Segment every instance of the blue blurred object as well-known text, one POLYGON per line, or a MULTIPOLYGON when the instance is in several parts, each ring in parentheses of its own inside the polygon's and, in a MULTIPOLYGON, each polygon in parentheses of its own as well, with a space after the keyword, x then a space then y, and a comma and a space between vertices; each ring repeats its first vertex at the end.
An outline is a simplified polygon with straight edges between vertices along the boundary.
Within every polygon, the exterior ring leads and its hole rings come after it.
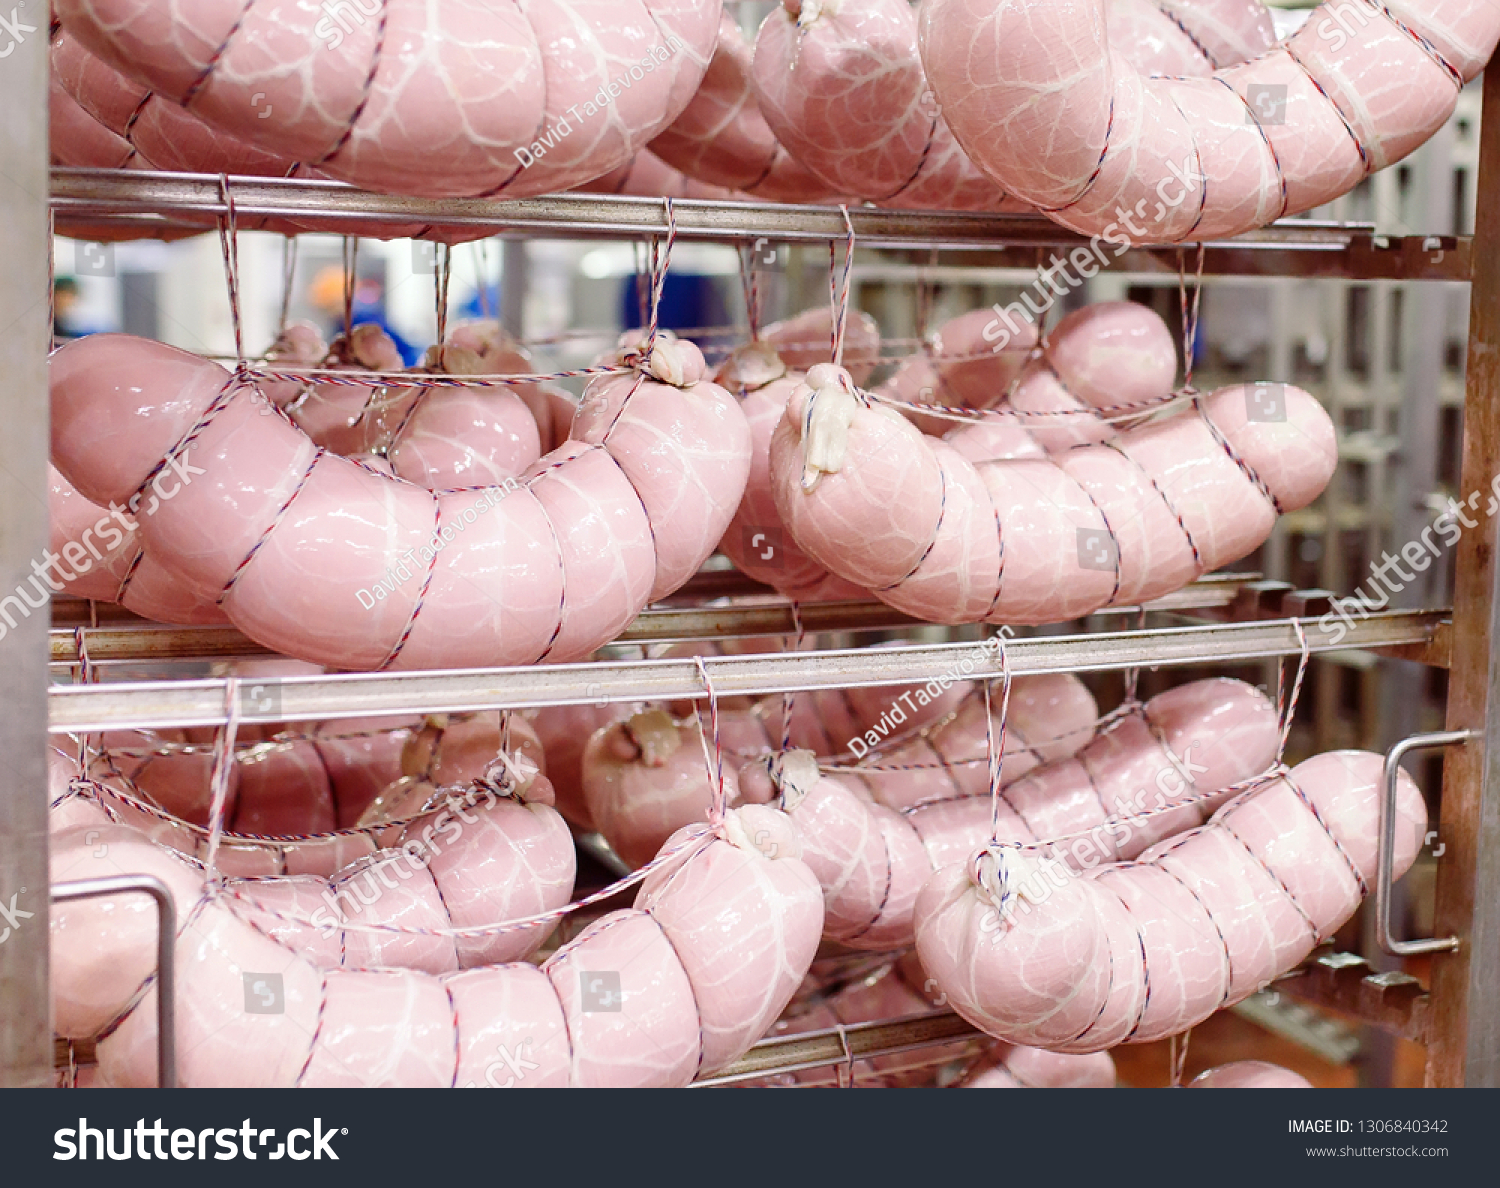
POLYGON ((500 294, 498 285, 490 284, 483 290, 476 287, 470 294, 466 301, 455 309, 455 313, 462 319, 482 319, 499 320, 500 294))
MULTIPOLYGON (((375 324, 381 328, 391 339, 400 354, 404 367, 414 367, 425 356, 425 350, 412 345, 400 335, 387 319, 383 302, 367 303, 357 301, 353 304, 351 325, 375 324)), ((342 333, 341 322, 336 332, 342 333)))
MULTIPOLYGON (((677 332, 724 325, 730 321, 730 315, 720 287, 716 283, 716 278, 710 276, 669 271, 664 284, 658 320, 659 327, 677 332)), ((638 286, 640 278, 633 275, 624 278, 622 289, 622 324, 628 329, 643 326, 638 286)))

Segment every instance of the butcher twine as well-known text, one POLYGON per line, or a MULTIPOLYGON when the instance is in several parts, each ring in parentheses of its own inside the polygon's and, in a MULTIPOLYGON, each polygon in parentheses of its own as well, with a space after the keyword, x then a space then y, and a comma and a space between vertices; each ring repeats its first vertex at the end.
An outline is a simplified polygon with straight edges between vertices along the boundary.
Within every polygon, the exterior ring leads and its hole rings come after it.
MULTIPOLYGON (((641 882, 660 867, 680 859, 683 865, 718 836, 726 806, 722 750, 719 737, 717 693, 700 657, 696 663, 709 696, 715 756, 712 760, 700 729, 708 775, 715 788, 714 806, 707 824, 689 829, 685 837, 630 875, 583 899, 537 915, 494 925, 465 928, 415 928, 394 925, 341 923, 341 940, 350 931, 457 938, 496 935, 558 922, 573 912, 598 904, 641 882)), ((316 928, 314 921, 267 907, 244 889, 244 884, 230 885, 215 870, 215 860, 223 829, 223 813, 227 796, 229 763, 238 724, 239 682, 231 676, 226 683, 226 723, 216 743, 208 853, 203 863, 174 850, 178 857, 205 872, 204 891, 183 917, 177 936, 190 927, 207 904, 216 899, 259 934, 295 955, 298 951, 266 930, 262 923, 235 910, 235 900, 281 922, 316 928)), ((487 775, 471 785, 465 799, 471 805, 476 791, 515 796, 521 789, 521 772, 503 750, 487 775)), ((111 819, 120 820, 110 799, 122 800, 169 821, 174 818, 80 774, 53 807, 71 795, 87 795, 101 805, 111 819)), ((127 1007, 98 1034, 101 1039, 113 1033, 143 999, 158 975, 152 970, 131 995, 127 1007)), ((324 970, 317 1023, 297 1083, 305 1076, 317 1047, 327 1000, 327 974, 324 970)), ((436 793, 427 803, 436 806, 406 820, 413 821, 453 808, 458 799, 452 796, 438 804, 436 793)), ((338 835, 391 829, 399 822, 385 822, 362 830, 339 830, 338 835)), ((379 851, 354 864, 354 873, 382 859, 379 851)), ((705 1053, 701 1014, 699 1010, 699 1072, 705 1053)), ((456 1007, 449 992, 450 1009, 455 1010, 454 1033, 458 1034, 456 1007)), ((453 1083, 456 1087, 459 1055, 456 1048, 453 1083)), ((201 835, 202 828, 186 827, 201 835)))
MULTIPOLYGON (((670 862, 689 858, 708 844, 716 832, 713 824, 692 827, 679 842, 627 877, 575 903, 532 916, 495 925, 464 928, 416 928, 393 925, 344 923, 343 932, 387 933, 458 938, 492 935, 558 922, 572 912, 601 902, 642 881, 658 868, 670 862)), ((182 860, 204 871, 206 876, 203 894, 184 915, 178 936, 193 924, 198 915, 211 900, 220 899, 233 912, 238 901, 273 919, 306 927, 316 927, 313 921, 270 908, 258 902, 246 887, 253 887, 253 880, 233 885, 216 878, 211 865, 179 853, 182 860)), ((1026 847, 991 845, 975 856, 974 867, 977 883, 990 891, 993 900, 1002 911, 1015 895, 1010 869, 1010 854, 1019 854, 1022 849, 1042 849, 1062 843, 1069 838, 1055 838, 1026 847)), ((119 815, 111 801, 120 801, 164 820, 175 821, 170 815, 92 779, 80 776, 53 806, 70 796, 81 795, 95 799, 112 819, 119 820, 119 815)), ((1282 743, 1283 747, 1295 709, 1309 657, 1306 638, 1297 623, 1302 652, 1290 698, 1283 700, 1281 675, 1278 679, 1278 710, 1283 712, 1282 743)), ((223 798, 220 789, 220 771, 226 767, 231 745, 223 742, 231 733, 226 727, 216 754, 214 819, 208 832, 212 849, 215 835, 239 838, 222 832, 223 798)), ((1002 669, 1007 690, 1002 698, 1000 740, 997 748, 992 724, 986 729, 993 790, 998 778, 997 752, 1003 748, 1009 682, 1008 667, 1002 650, 1002 669)), ((471 804, 474 791, 482 790, 515 795, 513 768, 502 756, 500 776, 473 782, 466 794, 471 804)), ((118 1018, 101 1031, 100 1038, 105 1038, 115 1030, 143 999, 157 977, 154 970, 145 977, 118 1018)), ((307 835, 300 840, 314 840, 356 833, 389 829, 446 810, 442 802, 428 812, 398 822, 386 822, 361 830, 339 830, 327 834, 307 835)), ((1243 796, 1280 775, 1285 779, 1285 769, 1278 758, 1278 763, 1262 775, 1233 786, 1226 791, 1238 791, 1243 796)), ((1179 798, 1176 802, 1135 814, 1133 820, 1169 811, 1227 790, 1179 798)), ((717 695, 702 659, 696 661, 709 694, 711 719, 717 719, 717 695)), ((722 815, 722 754, 715 725, 715 749, 719 749, 716 786, 716 813, 722 815)), ((236 911, 236 915, 262 935, 295 954, 295 949, 268 933, 259 921, 245 918, 236 911)), ((1355 866, 1345 853, 1363 893, 1366 887, 1355 866)), ((200 836, 206 831, 177 821, 180 826, 200 836)), ((450 810, 459 799, 450 794, 445 807, 450 810)), ((232 696, 229 713, 233 714, 239 698, 232 696)), ((709 766, 710 779, 715 779, 715 764, 709 766)), ((701 1022, 700 1018, 700 1064, 701 1060, 701 1022)), ((1230 952, 1225 944, 1226 962, 1230 952)), ((311 1046, 316 1047, 316 1032, 311 1046)), ((438 801, 436 795, 428 804, 438 801)), ((705 739, 705 760, 708 753, 705 739)))
MULTIPOLYGON (((1176 406, 1189 404, 1212 438, 1278 516, 1286 512, 1275 493, 1207 413, 1202 397, 1191 383, 1199 323, 1204 249, 1200 244, 1198 256, 1198 278, 1191 304, 1187 299, 1185 274, 1180 271, 1179 281, 1183 310, 1186 368, 1185 385, 1168 398, 1100 409, 1084 408, 1051 412, 1008 408, 976 409, 922 404, 898 400, 878 393, 858 393, 865 400, 952 420, 967 421, 1044 418, 1088 417, 1111 424, 1135 419, 1145 412, 1163 412, 1176 406)), ((1146 470, 1113 439, 1099 444, 1116 452, 1136 466, 1179 527, 1200 571, 1203 567, 1203 556, 1181 510, 1177 508, 1155 475, 1146 470)), ((1114 586, 1102 606, 1112 606, 1121 589, 1123 558, 1118 548, 1118 538, 1107 513, 1089 489, 1081 489, 1099 516, 1107 535, 1116 542, 1114 586)), ((1003 524, 996 508, 997 532, 1000 538, 999 577, 994 605, 1002 595, 1005 554, 1003 524)), ((912 571, 883 589, 891 589, 910 579, 936 545, 940 534, 936 532, 912 571)), ((1019 373, 1007 394, 1008 400, 1021 378, 1019 373)), ((1045 358, 1046 345, 1036 349, 1039 357, 1045 358)), ((943 506, 946 501, 946 478, 940 471, 944 486, 943 506)))
MULTIPOLYGON (((268 402, 256 381, 329 384, 372 388, 372 402, 378 389, 409 387, 419 389, 418 402, 432 388, 484 388, 543 383, 553 380, 636 373, 636 385, 619 407, 600 444, 589 448, 600 449, 647 375, 652 351, 660 336, 659 319, 663 290, 678 229, 672 199, 664 199, 667 233, 664 246, 653 237, 650 250, 652 280, 650 315, 644 347, 629 353, 621 363, 543 374, 491 376, 458 376, 342 370, 330 371, 326 365, 315 368, 279 369, 251 366, 244 356, 240 302, 236 213, 228 177, 221 176, 220 185, 226 209, 219 230, 235 340, 236 364, 226 382, 198 420, 137 487, 136 496, 141 496, 154 478, 188 450, 243 387, 253 387, 268 409, 296 428, 287 411, 268 402)), ((222 605, 254 558, 280 524, 328 451, 318 446, 304 473, 218 594, 216 604, 222 605)), ((438 553, 435 548, 406 626, 378 668, 383 671, 395 663, 413 633, 434 577, 438 553)), ((441 496, 489 489, 481 485, 432 490, 435 521, 433 544, 441 538, 441 496)), ((445 251, 438 298, 440 344, 446 320, 446 284, 452 260, 445 251)), ((134 557, 117 591, 116 601, 122 599, 144 556, 143 550, 134 557)), ((352 298, 352 255, 346 249, 346 336, 352 298)), ((557 462, 526 480, 529 485, 563 463, 557 462)), ((368 472, 390 478, 360 460, 347 459, 368 472)), ((549 652, 562 628, 562 615, 547 646, 549 652)), ((566 588, 559 597, 565 606, 566 588)))
MULTIPOLYGON (((1340 853, 1363 895, 1368 893, 1366 882, 1350 855, 1329 829, 1320 811, 1293 781, 1284 762, 1284 751, 1311 653, 1300 620, 1292 620, 1302 649, 1290 697, 1283 699, 1284 666, 1278 666, 1277 708, 1281 723, 1277 757, 1271 768, 1259 775, 1217 791, 1194 793, 1118 821, 1137 820, 1206 800, 1232 794, 1215 816, 1277 779, 1282 779, 1308 808, 1340 853)), ((1002 925, 1025 877, 1017 862, 1026 850, 1047 852, 1070 840, 1097 834, 1098 828, 1024 845, 993 842, 973 856, 970 877, 985 892, 1000 915, 1002 925)), ((1221 818, 1220 827, 1244 848, 1257 865, 1279 886, 1308 927, 1315 945, 1325 939, 1284 881, 1221 818)), ((1233 955, 1226 936, 1195 890, 1171 870, 1154 861, 1152 867, 1172 877, 1198 902, 1220 938, 1228 974, 1220 1006, 1227 1005, 1233 980, 1233 955)), ((1150 999, 1150 967, 1145 959, 1146 947, 1144 935, 1137 924, 1144 984, 1141 1004, 1131 1029, 1121 1042, 1128 1042, 1140 1031, 1150 999)), ((1169 854, 1189 840, 1187 834, 1162 842, 1156 858, 1169 854)), ((1073 1041, 1090 1031, 1109 1004, 1107 995, 1096 1017, 1066 1042, 1073 1041)), ((1115 869, 1127 869, 1141 864, 1134 861, 1113 864, 1115 869)))
MULTIPOLYGON (((1002 398, 991 408, 974 408, 968 405, 928 404, 902 400, 877 392, 867 393, 868 398, 891 407, 962 423, 1015 420, 1023 423, 1029 420, 1064 420, 1082 418, 1120 426, 1185 404, 1197 393, 1192 384, 1198 336, 1206 252, 1205 244, 1198 244, 1195 281, 1191 303, 1188 298, 1185 260, 1179 252, 1179 291, 1185 361, 1184 385, 1166 397, 1099 407, 1090 406, 1075 395, 1052 361, 1046 323, 1052 307, 1043 311, 1038 327, 1039 341, 1028 353, 1028 360, 1044 365, 1057 384, 1080 407, 1060 410, 1024 410, 1011 407, 1011 401, 1027 371, 1023 368, 1014 376, 1002 398)), ((935 359, 930 337, 919 333, 919 348, 937 363, 950 364, 995 358, 1002 351, 977 351, 935 359)), ((947 391, 947 383, 935 365, 934 369, 940 391, 947 391)), ((919 326, 925 323, 925 313, 921 312, 923 286, 919 288, 919 326)))
POLYGON ((842 367, 843 348, 849 308, 852 276, 852 267, 856 241, 856 235, 847 205, 841 204, 839 208, 844 220, 847 231, 842 277, 838 274, 836 266, 836 246, 833 240, 829 240, 830 298, 833 317, 831 332, 831 361, 835 367, 842 367))

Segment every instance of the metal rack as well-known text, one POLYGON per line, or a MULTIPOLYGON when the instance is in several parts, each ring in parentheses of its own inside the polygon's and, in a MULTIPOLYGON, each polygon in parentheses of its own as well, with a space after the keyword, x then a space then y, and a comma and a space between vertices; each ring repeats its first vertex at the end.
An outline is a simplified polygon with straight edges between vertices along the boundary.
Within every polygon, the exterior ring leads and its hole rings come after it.
MULTIPOLYGON (((50 177, 56 228, 114 226, 134 234, 202 229, 226 212, 226 191, 238 218, 312 218, 333 228, 377 221, 530 236, 629 238, 664 235, 670 219, 679 237, 724 242, 838 242, 853 228, 860 246, 949 256, 949 263, 1031 267, 1041 254, 1074 249, 1086 242, 1043 219, 854 210, 765 206, 570 196, 523 201, 431 201, 365 194, 334 183, 60 170, 50 177)), ((1499 524, 1489 522, 1461 539, 1454 610, 1395 611, 1361 620, 1336 645, 1315 629, 1321 592, 1297 595, 1238 578, 1204 582, 1146 609, 1230 620, 1141 630, 1036 635, 1007 643, 1004 662, 1013 674, 1229 663, 1318 652, 1378 649, 1450 671, 1449 731, 1500 738, 1499 524)), ((244 656, 261 651, 229 629, 160 629, 113 616, 97 627, 77 606, 56 605, 52 625, 28 618, 2 641, 0 739, 10 762, 0 770, 0 895, 20 886, 46 887, 42 738, 48 732, 213 725, 225 721, 242 685, 233 679, 55 686, 44 695, 46 664, 129 660, 244 656)), ((1446 846, 1438 876, 1437 935, 1458 937, 1457 949, 1433 955, 1431 994, 1394 981, 1376 993, 1312 970, 1290 980, 1310 997, 1338 992, 1340 1007, 1371 1024, 1427 1040, 1429 1084, 1500 1086, 1500 792, 1500 749, 1472 743, 1447 752, 1439 831, 1446 846), (1390 1003, 1421 1001, 1419 1026, 1390 1003)), ((1464 490, 1487 490, 1500 469, 1500 69, 1486 76, 1479 218, 1474 238, 1380 238, 1369 225, 1292 220, 1228 243, 1206 245, 1206 274, 1472 281, 1474 297, 1465 421, 1464 490)), ((42 547, 46 404, 44 305, 35 296, 45 277, 47 191, 43 121, 10 121, 2 137, 12 188, 3 192, 0 244, 11 267, 0 288, 0 322, 21 325, 0 340, 9 416, 0 449, 0 472, 12 476, 0 553, 0 589, 13 587, 42 547)), ((444 673, 392 673, 286 678, 279 681, 278 721, 708 696, 697 661, 662 659, 444 673)), ((716 657, 702 661, 717 694, 736 695, 930 680, 972 659, 974 676, 999 675, 999 659, 971 643, 922 643, 891 648, 716 657)), ((53 1064, 45 973, 45 903, 0 952, 0 1084, 50 1084, 53 1064)), ((720 1079, 748 1078, 804 1061, 820 1064, 951 1041, 970 1033, 950 1015, 766 1041, 720 1079)), ((707 574, 697 602, 646 611, 623 639, 640 642, 788 633, 794 626, 789 607, 765 596, 722 608, 707 574)), ((874 603, 802 609, 809 630, 854 632, 914 627, 913 621, 874 603)), ((20 54, 0 79, 0 94, 13 110, 39 111, 45 94, 45 60, 20 54)), ((1195 250, 1170 246, 1133 250, 1115 265, 1118 271, 1176 273, 1195 250)))

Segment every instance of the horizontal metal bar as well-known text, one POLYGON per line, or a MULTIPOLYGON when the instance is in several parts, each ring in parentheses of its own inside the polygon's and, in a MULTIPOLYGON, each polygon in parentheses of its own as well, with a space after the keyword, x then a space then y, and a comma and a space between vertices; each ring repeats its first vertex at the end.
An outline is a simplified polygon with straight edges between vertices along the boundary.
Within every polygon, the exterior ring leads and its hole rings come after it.
MULTIPOLYGON (((118 623, 86 628, 53 628, 50 639, 52 664, 78 664, 80 636, 90 662, 125 662, 218 659, 278 654, 229 627, 164 627, 143 622, 118 623)), ((613 642, 634 644, 795 634, 797 628, 789 604, 741 607, 652 609, 644 612, 613 642)), ((866 632, 922 625, 918 621, 878 602, 818 603, 799 608, 803 628, 809 632, 866 632)))
MULTIPOLYGON (((335 231, 364 222, 418 225, 435 229, 489 229, 498 234, 524 233, 533 237, 632 239, 664 234, 668 227, 663 199, 568 194, 521 200, 416 198, 368 193, 334 182, 235 177, 229 183, 239 219, 274 218, 308 221, 335 231)), ((1470 274, 1469 240, 1376 236, 1373 224, 1289 219, 1231 240, 1206 244, 1206 274, 1300 275, 1468 281, 1470 274)), ((1036 251, 1071 251, 1089 241, 1039 215, 1006 215, 890 210, 856 206, 848 215, 861 246, 898 250, 1010 253, 988 262, 1019 267, 1036 266, 1036 251)), ((214 220, 227 212, 217 176, 133 171, 56 169, 52 178, 52 203, 61 232, 76 224, 82 234, 115 217, 139 234, 142 216, 180 216, 214 220)), ((727 242, 767 239, 787 243, 842 241, 848 230, 838 208, 683 200, 672 203, 679 238, 727 242)), ((1135 249, 1112 262, 1113 270, 1174 271, 1183 263, 1182 245, 1135 249)))
MULTIPOLYGON (((614 642, 636 644, 792 635, 800 628, 809 633, 886 631, 928 625, 878 602, 841 602, 800 604, 795 613, 787 602, 770 601, 756 605, 646 609, 614 642)), ((124 620, 93 627, 76 624, 54 627, 50 636, 50 659, 53 664, 78 664, 80 640, 90 663, 223 659, 277 654, 229 627, 165 627, 131 616, 124 620)), ((1231 605, 1248 576, 1236 574, 1228 579, 1208 579, 1141 607, 1110 608, 1101 614, 1122 615, 1138 613, 1142 610, 1169 612, 1218 609, 1231 605)))
POLYGON ((838 1028, 761 1040, 743 1056, 714 1075, 695 1082, 694 1087, 709 1087, 730 1084, 776 1074, 842 1064, 848 1061, 884 1057, 961 1040, 978 1038, 988 1041, 988 1037, 953 1012, 945 1012, 870 1023, 853 1024, 838 1028))
MULTIPOLYGON (((728 564, 727 559, 717 555, 681 587, 662 600, 661 606, 695 606, 717 599, 756 596, 775 598, 777 593, 770 587, 755 581, 728 564)), ((100 623, 123 623, 138 626, 149 622, 117 603, 74 598, 53 598, 50 605, 52 625, 56 628, 88 627, 100 623)), ((1244 574, 1222 574, 1200 579, 1200 583, 1250 580, 1260 575, 1244 574)))
MULTIPOLYGON (((174 728, 224 723, 231 695, 239 699, 241 720, 306 721, 415 713, 464 712, 557 705, 706 698, 697 663, 704 665, 717 695, 759 695, 776 692, 924 683, 941 678, 994 678, 1001 675, 999 650, 971 642, 848 650, 554 665, 468 671, 425 672, 54 686, 50 692, 50 729, 53 733, 132 728, 174 728)), ((1011 674, 1107 671, 1143 666, 1184 666, 1243 662, 1301 653, 1297 620, 1276 621, 1010 640, 1004 659, 1011 674)), ((1299 624, 1310 653, 1432 643, 1447 612, 1392 612, 1338 625, 1339 634, 1324 633, 1312 619, 1299 624)))

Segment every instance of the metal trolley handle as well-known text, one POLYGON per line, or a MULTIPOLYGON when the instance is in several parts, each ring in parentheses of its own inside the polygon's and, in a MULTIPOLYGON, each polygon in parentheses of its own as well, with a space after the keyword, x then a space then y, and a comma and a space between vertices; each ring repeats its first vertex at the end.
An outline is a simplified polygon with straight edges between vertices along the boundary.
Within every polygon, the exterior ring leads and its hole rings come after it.
POLYGON ((1409 753, 1467 743, 1482 737, 1479 731, 1466 730, 1415 735, 1399 742, 1386 754, 1383 769, 1375 912, 1378 944, 1386 953, 1396 956, 1408 956, 1456 950, 1461 943, 1457 936, 1405 941, 1394 938, 1390 916, 1393 872, 1398 775, 1402 759, 1409 753))
POLYGON ((153 876, 117 876, 60 883, 51 886, 52 902, 66 902, 129 893, 143 893, 152 896, 158 910, 158 960, 157 983, 158 1011, 158 1081, 161 1088, 178 1088, 175 1049, 175 963, 176 911, 170 891, 163 882, 153 876))

